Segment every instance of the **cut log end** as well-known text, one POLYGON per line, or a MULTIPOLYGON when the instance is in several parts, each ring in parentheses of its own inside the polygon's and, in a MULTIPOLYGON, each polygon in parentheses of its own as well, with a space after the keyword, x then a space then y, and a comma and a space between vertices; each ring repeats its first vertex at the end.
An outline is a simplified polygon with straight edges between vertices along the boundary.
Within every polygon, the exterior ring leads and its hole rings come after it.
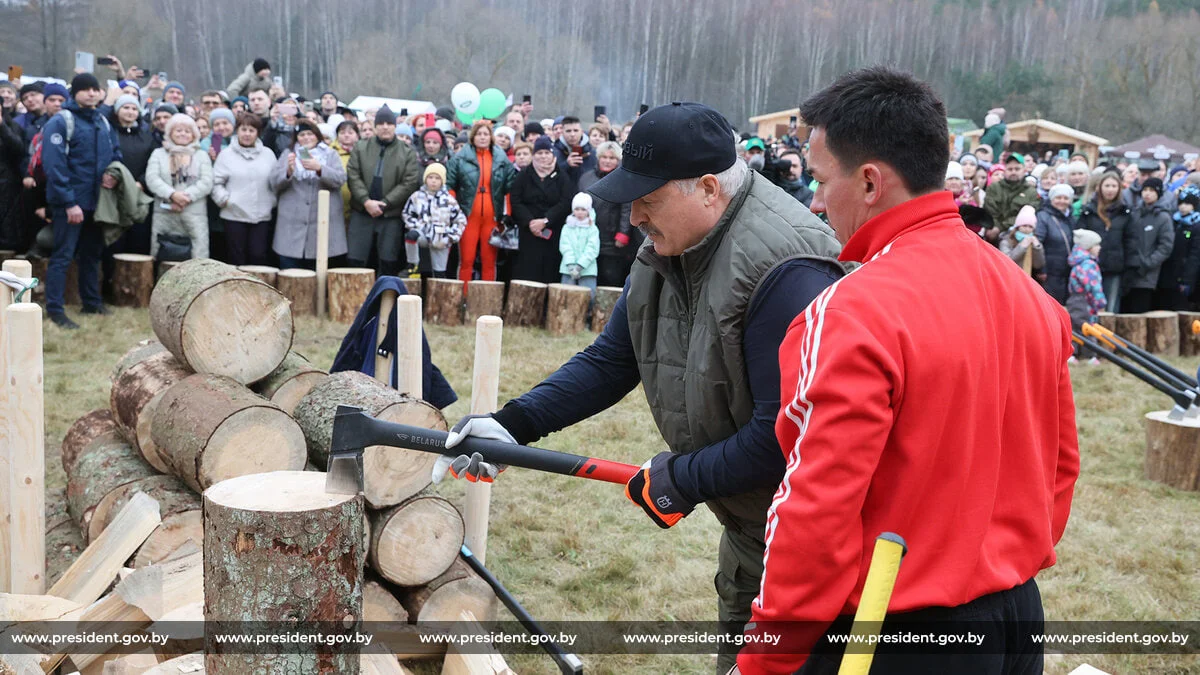
POLYGON ((316 314, 317 278, 316 272, 303 269, 285 269, 278 272, 275 279, 275 286, 283 296, 289 300, 294 315, 301 316, 311 316, 316 314))
POLYGON ((440 497, 426 496, 409 500, 376 516, 372 523, 373 534, 370 557, 373 566, 385 579, 402 586, 416 586, 428 583, 446 571, 457 558, 464 540, 464 523, 461 515, 453 505, 440 497))
POLYGON ((230 478, 214 485, 204 492, 204 498, 215 505, 234 510, 245 511, 283 513, 311 511, 331 508, 355 500, 355 495, 327 493, 325 489, 325 474, 320 472, 290 471, 274 471, 230 478))
POLYGON ((1181 490, 1200 491, 1200 435, 1200 420, 1187 419, 1181 420, 1168 420, 1168 411, 1156 411, 1144 415, 1147 421, 1146 432, 1147 444, 1144 468, 1146 478, 1181 490))

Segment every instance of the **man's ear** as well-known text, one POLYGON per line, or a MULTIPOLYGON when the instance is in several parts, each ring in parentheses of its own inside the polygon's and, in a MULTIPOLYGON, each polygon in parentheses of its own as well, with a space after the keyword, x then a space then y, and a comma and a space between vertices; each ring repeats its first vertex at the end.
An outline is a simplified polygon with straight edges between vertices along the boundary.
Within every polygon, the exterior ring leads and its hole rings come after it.
POLYGON ((719 182, 716 176, 712 174, 706 174, 700 179, 699 184, 704 193, 705 203, 706 206, 710 205, 718 199, 721 191, 719 182))
POLYGON ((860 169, 860 180, 863 182, 865 203, 869 206, 875 206, 880 200, 882 196, 883 178, 883 173, 878 165, 871 163, 866 163, 860 169))

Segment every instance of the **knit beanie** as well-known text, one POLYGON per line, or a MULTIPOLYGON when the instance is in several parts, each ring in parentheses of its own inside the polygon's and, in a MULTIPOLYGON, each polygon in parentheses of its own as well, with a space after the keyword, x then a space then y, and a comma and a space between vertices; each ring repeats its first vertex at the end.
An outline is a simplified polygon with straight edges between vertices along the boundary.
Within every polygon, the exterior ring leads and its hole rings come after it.
POLYGON ((22 97, 26 94, 32 92, 42 93, 46 84, 40 81, 35 81, 21 86, 19 93, 19 97, 22 97))
POLYGON ((175 105, 168 102, 161 102, 154 107, 153 116, 157 116, 161 112, 168 112, 173 116, 180 113, 175 105))
POLYGON ((1077 160, 1066 165, 1068 174, 1073 173, 1089 173, 1091 168, 1084 162, 1077 160))
POLYGON ((975 155, 971 153, 965 153, 960 157, 959 161, 960 165, 970 164, 978 166, 979 162, 975 155))
POLYGON ((113 106, 113 111, 120 111, 120 109, 126 105, 133 105, 140 111, 140 102, 137 97, 127 94, 123 94, 117 98, 113 106))
POLYGON ((423 176, 423 181, 431 175, 436 175, 440 176, 444 185, 446 178, 446 167, 440 163, 434 162, 425 168, 423 176))
POLYGON ((46 84, 43 90, 43 96, 47 98, 51 96, 61 96, 64 100, 70 97, 66 87, 61 84, 54 82, 46 84))
POLYGON ((592 208, 593 204, 592 196, 586 192, 579 192, 574 197, 572 201, 572 209, 581 208, 589 210, 592 208))
POLYGON ((1049 167, 1045 164, 1037 164, 1031 174, 1031 175, 1040 180, 1049 167))
POLYGON ((541 123, 535 122, 527 122, 524 127, 524 134, 527 135, 534 133, 541 135, 545 135, 545 130, 541 123))
POLYGON ((374 122, 376 125, 381 124, 387 124, 396 125, 396 116, 386 104, 376 112, 374 122))
POLYGON ((211 124, 218 119, 225 119, 229 121, 231 125, 236 126, 236 119, 233 113, 229 108, 219 107, 214 109, 209 113, 208 120, 211 124))
POLYGON ((259 57, 254 60, 252 66, 253 72, 257 74, 259 72, 265 69, 270 69, 269 63, 263 58, 259 57))
POLYGON ((1062 183, 1056 185, 1049 190, 1048 197, 1051 200, 1058 196, 1067 196, 1074 199, 1074 189, 1069 185, 1062 183))
POLYGON ((1101 244, 1101 235, 1088 229, 1075 229, 1073 233, 1074 244, 1075 248, 1080 248, 1086 251, 1096 246, 1101 244))
POLYGON ((499 136, 506 136, 509 140, 510 144, 515 142, 516 134, 515 130, 507 126, 501 126, 495 130, 494 135, 499 136))
MULTIPOLYGON (((406 136, 411 139, 415 137, 415 132, 412 126, 406 123, 401 123, 396 125, 396 132, 397 136, 406 136)), ((376 121, 378 124, 378 115, 376 121)))
POLYGON ((164 89, 164 93, 172 89, 178 89, 182 94, 186 96, 186 90, 182 84, 176 81, 171 81, 173 82, 168 83, 164 89))
POLYGON ((435 128, 444 133, 442 134, 449 133, 453 128, 453 124, 450 120, 443 118, 438 118, 435 123, 435 128))
POLYGON ((137 91, 141 91, 140 85, 135 81, 128 79, 123 79, 118 82, 118 88, 123 89, 130 86, 134 87, 137 91))
POLYGON ((1020 210, 1015 218, 1014 227, 1018 227, 1025 225, 1036 226, 1036 212, 1033 206, 1029 205, 1024 205, 1020 210))
POLYGON ((948 180, 952 178, 964 179, 964 175, 962 165, 959 163, 954 161, 950 161, 946 172, 945 179, 948 180))
POLYGON ((1163 181, 1158 178, 1152 177, 1143 182, 1142 188, 1143 190, 1147 189, 1151 189, 1155 191, 1160 199, 1163 195, 1164 189, 1163 181))
POLYGON ((75 75, 71 82, 71 93, 73 97, 82 91, 91 89, 102 90, 99 82, 95 75, 88 73, 80 73, 75 75))
POLYGON ((248 110, 249 108, 249 102, 247 96, 239 96, 232 99, 230 103, 231 105, 240 101, 245 105, 248 110))
POLYGON ((534 144, 534 151, 535 153, 542 150, 553 151, 553 143, 548 136, 542 135, 537 138, 534 144))
POLYGON ((993 126, 998 125, 1001 121, 998 115, 993 113, 990 113, 985 116, 984 128, 989 128, 993 126))
POLYGON ((14 82, 7 80, 0 80, 0 88, 5 88, 12 89, 14 92, 18 92, 18 88, 14 82))
POLYGON ((198 127, 193 119, 185 113, 175 113, 167 123, 164 132, 166 140, 170 140, 173 130, 178 126, 182 125, 188 127, 192 134, 194 143, 200 141, 200 135, 198 127))
POLYGON ((1180 191, 1178 197, 1178 202, 1191 204, 1195 209, 1200 209, 1200 189, 1193 185, 1185 185, 1180 191))

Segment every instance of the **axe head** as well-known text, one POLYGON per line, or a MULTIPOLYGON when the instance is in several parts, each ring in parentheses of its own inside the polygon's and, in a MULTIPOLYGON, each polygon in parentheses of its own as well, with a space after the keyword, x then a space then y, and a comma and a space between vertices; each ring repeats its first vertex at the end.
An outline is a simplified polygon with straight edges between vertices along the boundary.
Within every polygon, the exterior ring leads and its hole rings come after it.
POLYGON ((325 489, 326 493, 355 495, 364 491, 364 470, 363 459, 366 437, 372 419, 361 408, 339 405, 335 413, 330 450, 327 462, 327 473, 325 489))

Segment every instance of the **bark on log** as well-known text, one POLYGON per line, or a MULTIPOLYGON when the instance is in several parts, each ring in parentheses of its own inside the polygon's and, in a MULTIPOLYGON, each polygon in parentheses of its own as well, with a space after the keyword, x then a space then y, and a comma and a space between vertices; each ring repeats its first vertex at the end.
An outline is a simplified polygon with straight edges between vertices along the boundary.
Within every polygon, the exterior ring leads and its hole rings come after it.
POLYGON ((304 436, 299 427, 285 412, 230 379, 213 375, 195 374, 181 380, 166 391, 158 405, 152 423, 152 435, 158 451, 175 475, 198 493, 225 479, 272 470, 302 470, 306 456, 304 436))
POLYGON ((68 430, 62 442, 61 459, 64 472, 69 475, 73 472, 73 467, 81 451, 93 441, 102 436, 109 435, 115 438, 120 438, 120 428, 109 409, 97 409, 77 419, 68 430))
POLYGON ((1167 411, 1156 411, 1145 414, 1147 422, 1146 431, 1147 444, 1144 468, 1146 478, 1181 490, 1200 491, 1200 420, 1171 420, 1167 418, 1167 411))
POLYGON ((1147 323, 1145 314, 1114 314, 1115 326, 1112 331, 1132 344, 1145 349, 1147 346, 1147 323))
POLYGON ((255 277, 272 287, 276 287, 277 276, 280 271, 278 267, 257 265, 242 265, 237 267, 238 270, 244 273, 255 277))
POLYGON ((110 405, 117 423, 125 436, 141 453, 145 460, 159 472, 168 472, 169 468, 158 452, 152 436, 151 424, 158 404, 166 390, 192 373, 158 342, 142 347, 136 347, 123 358, 113 382, 110 393, 110 405), (134 362, 131 358, 138 355, 146 356, 142 360, 134 362))
POLYGON ((162 261, 157 264, 156 279, 160 279, 168 272, 183 263, 179 261, 162 261))
MULTIPOLYGON (((310 459, 319 469, 327 466, 334 414, 338 405, 357 406, 379 419, 439 430, 447 430, 448 426, 440 411, 429 404, 406 396, 357 371, 344 371, 331 375, 312 389, 295 408, 294 416, 304 433, 310 459)), ((374 508, 393 506, 418 493, 430 484, 432 467, 438 457, 431 453, 381 446, 371 446, 364 450, 365 493, 367 502, 374 508)))
POLYGON ((467 283, 466 320, 467 325, 473 325, 479 317, 488 315, 500 317, 503 315, 506 285, 502 282, 496 281, 474 280, 467 283))
POLYGON ((552 335, 559 336, 579 333, 587 329, 588 311, 591 299, 591 290, 585 287, 562 284, 549 284, 548 289, 547 313, 545 327, 552 335))
POLYGON ((613 309, 623 290, 621 287, 601 286, 597 288, 592 313, 592 323, 591 328, 594 333, 602 333, 612 315, 613 309))
POLYGON ((366 622, 406 623, 408 619, 408 614, 391 590, 378 581, 373 579, 365 581, 363 593, 363 617, 366 622))
POLYGON ((133 567, 138 568, 159 562, 189 539, 198 545, 202 544, 201 504, 200 497, 175 476, 156 475, 126 484, 112 491, 102 499, 93 512, 90 527, 97 535, 106 528, 129 500, 136 494, 144 492, 159 503, 162 522, 133 556, 133 567))
POLYGON ((327 292, 330 320, 346 324, 351 324, 366 299, 375 281, 375 271, 367 268, 334 268, 327 271, 327 292))
POLYGON ((91 526, 94 510, 110 492, 128 483, 155 475, 154 469, 144 460, 140 453, 122 437, 116 434, 100 436, 82 449, 72 465, 72 471, 67 474, 67 494, 69 511, 88 543, 94 541, 101 531, 91 526))
POLYGON ((461 558, 457 558, 448 570, 424 586, 406 590, 399 599, 409 614, 419 624, 432 622, 455 621, 463 610, 470 611, 482 621, 491 621, 495 613, 496 598, 490 586, 472 570, 461 558))
POLYGON ((1200 320, 1200 313, 1194 312, 1178 312, 1178 321, 1180 337, 1180 356, 1188 357, 1193 356, 1200 355, 1200 334, 1193 333, 1193 323, 1200 320))
POLYGON ((113 254, 114 264, 112 286, 114 305, 118 306, 142 308, 148 307, 155 282, 154 275, 154 258, 148 255, 128 253, 113 254))
POLYGON ((423 297, 423 286, 422 279, 418 278, 403 278, 402 281, 405 286, 406 291, 409 295, 413 295, 417 297, 423 297))
POLYGON ((46 573, 47 588, 53 586, 62 575, 79 556, 86 546, 79 528, 69 513, 65 488, 53 488, 46 491, 46 525, 45 544, 47 568, 46 573))
POLYGON ((290 349, 293 338, 293 322, 289 304, 280 293, 260 280, 223 263, 208 259, 196 259, 185 262, 160 279, 151 297, 150 310, 151 325, 158 339, 183 364, 195 372, 226 376, 242 384, 250 384, 266 376, 278 367, 290 349))
POLYGON ((444 279, 430 278, 427 282, 427 292, 425 300, 425 320, 435 325, 454 326, 462 326, 462 314, 464 282, 457 279, 444 279))
POLYGON ((507 326, 526 326, 541 327, 545 319, 545 308, 547 289, 547 285, 542 283, 520 280, 513 280, 509 284, 505 308, 504 320, 507 326))
MULTIPOLYGON (((204 539, 205 621, 210 622, 264 621, 315 622, 352 626, 362 619, 363 569, 363 501, 361 496, 330 494, 324 491, 325 475, 318 472, 278 471, 229 479, 214 486, 204 493, 204 539)), ((307 654, 237 654, 228 646, 209 639, 206 645, 206 671, 211 675, 258 672, 358 673, 359 657, 354 649, 340 654, 321 646, 307 654)))
POLYGON ((314 271, 303 269, 280 270, 276 276, 275 285, 278 291, 291 302, 292 313, 296 316, 311 316, 316 314, 317 276, 314 271))
POLYGON ((1098 312, 1098 323, 1103 327, 1111 331, 1116 332, 1116 314, 1105 311, 1098 312))
POLYGON ((1175 357, 1180 355, 1180 330, 1178 314, 1172 311, 1153 311, 1145 314, 1147 333, 1147 350, 1156 355, 1175 357))
POLYGON ((373 569, 390 582, 403 586, 418 586, 428 583, 446 571, 457 558, 463 544, 465 530, 462 515, 448 500, 434 496, 417 496, 385 511, 373 513, 371 517, 372 539, 368 556, 373 569))
POLYGON ((328 377, 328 373, 314 366, 303 356, 296 352, 290 352, 277 369, 252 387, 253 391, 275 404, 290 415, 294 413, 296 405, 315 386, 328 377))
POLYGON ((110 383, 115 382, 125 370, 145 360, 155 354, 166 351, 165 347, 155 338, 148 338, 139 341, 125 353, 118 360, 109 378, 110 383))

